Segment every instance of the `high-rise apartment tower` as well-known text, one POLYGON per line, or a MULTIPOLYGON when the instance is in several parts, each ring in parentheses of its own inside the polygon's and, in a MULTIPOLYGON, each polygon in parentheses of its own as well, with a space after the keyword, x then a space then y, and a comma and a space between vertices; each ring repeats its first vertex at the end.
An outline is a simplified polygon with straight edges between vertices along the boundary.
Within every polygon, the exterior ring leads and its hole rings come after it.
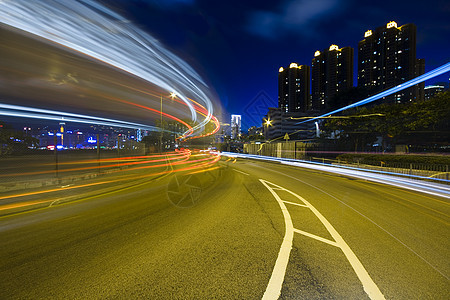
MULTIPOLYGON (((413 24, 406 24, 399 27, 396 22, 392 21, 383 26, 372 30, 367 30, 364 35, 364 39, 359 42, 358 47, 358 86, 367 88, 371 94, 374 94, 401 84, 417 76, 424 74, 425 68, 425 63, 424 59, 416 59, 416 26, 413 24)), ((424 85, 423 83, 399 92, 386 98, 387 101, 392 102, 399 103, 423 99, 423 91, 424 85)))
POLYGON ((282 112, 304 112, 310 108, 310 67, 305 65, 299 65, 296 63, 291 63, 288 68, 279 67, 278 84, 278 106, 282 112))
POLYGON ((340 48, 336 45, 331 45, 329 48, 322 51, 316 51, 312 60, 312 108, 319 111, 327 109, 328 103, 336 94, 352 88, 353 84, 353 62, 354 50, 350 47, 346 47, 340 48))

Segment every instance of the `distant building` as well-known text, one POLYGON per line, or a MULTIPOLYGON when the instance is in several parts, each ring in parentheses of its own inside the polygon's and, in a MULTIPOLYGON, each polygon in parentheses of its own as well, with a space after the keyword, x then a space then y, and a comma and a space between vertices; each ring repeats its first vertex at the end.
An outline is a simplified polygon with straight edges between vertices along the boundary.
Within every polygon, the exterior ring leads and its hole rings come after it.
POLYGON ((64 142, 65 128, 65 124, 64 122, 60 122, 59 125, 60 126, 59 133, 57 133, 57 137, 58 136, 60 140, 60 144, 58 144, 64 147, 67 144, 65 143, 64 142))
POLYGON ((308 113, 300 112, 282 112, 280 108, 269 108, 269 110, 263 121, 264 139, 271 140, 278 138, 277 140, 282 141, 285 134, 288 133, 291 140, 298 140, 311 139, 316 136, 315 122, 308 122, 301 124, 297 124, 309 117, 308 113))
MULTIPOLYGON (((367 88, 374 94, 401 84, 420 75, 424 74, 425 68, 425 63, 424 59, 416 59, 416 26, 413 24, 408 24, 398 27, 397 22, 391 21, 384 26, 371 30, 367 30, 364 35, 364 39, 359 42, 358 47, 358 86, 367 88)), ((423 83, 401 91, 386 98, 387 101, 398 103, 406 102, 423 99, 423 91, 424 85, 423 83)))
POLYGON ((267 115, 263 118, 262 127, 263 125, 264 137, 265 139, 270 140, 274 138, 278 137, 282 135, 282 119, 281 108, 268 107, 270 108, 267 109, 269 109, 267 115))
POLYGON ((433 97, 437 94, 446 90, 444 85, 440 85, 436 84, 438 85, 430 85, 425 87, 424 90, 424 96, 425 100, 427 100, 433 97))
POLYGON ((228 123, 220 122, 220 129, 218 133, 216 133, 216 141, 220 143, 225 141, 228 137, 229 139, 231 135, 231 128, 230 123, 228 123))
POLYGON ((353 64, 354 50, 350 47, 346 47, 340 48, 336 45, 331 45, 329 48, 321 51, 316 51, 312 60, 312 69, 311 67, 312 77, 311 81, 312 89, 312 108, 315 110, 321 111, 325 110, 329 100, 338 93, 349 89, 353 87, 353 64))
POLYGON ((233 139, 237 139, 239 136, 241 132, 241 115, 231 115, 231 138, 233 139))
POLYGON ((287 69, 280 67, 278 77, 278 108, 284 112, 304 112, 310 108, 310 67, 305 65, 299 65, 296 63, 291 63, 287 69))

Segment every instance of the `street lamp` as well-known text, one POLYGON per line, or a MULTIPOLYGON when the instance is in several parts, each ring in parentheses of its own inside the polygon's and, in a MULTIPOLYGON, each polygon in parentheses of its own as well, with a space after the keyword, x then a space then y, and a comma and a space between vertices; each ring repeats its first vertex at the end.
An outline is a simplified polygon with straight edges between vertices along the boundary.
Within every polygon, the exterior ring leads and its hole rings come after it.
MULTIPOLYGON (((160 151, 162 154, 163 150, 163 142, 162 144, 163 138, 163 96, 161 93, 160 98, 160 127, 161 131, 160 136, 160 151)), ((172 100, 178 95, 174 92, 171 92, 169 96, 173 99, 172 100)))
POLYGON ((270 126, 272 126, 272 121, 269 117, 268 119, 266 119, 264 123, 264 127, 266 128, 264 131, 265 134, 264 135, 267 140, 268 132, 269 125, 270 126))

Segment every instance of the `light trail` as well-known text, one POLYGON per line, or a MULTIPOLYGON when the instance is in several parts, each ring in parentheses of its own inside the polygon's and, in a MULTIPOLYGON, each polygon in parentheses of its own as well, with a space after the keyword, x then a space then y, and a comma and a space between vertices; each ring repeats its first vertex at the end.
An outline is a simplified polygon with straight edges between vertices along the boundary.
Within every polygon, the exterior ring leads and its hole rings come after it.
MULTIPOLYGON (((236 158, 253 159, 267 161, 271 161, 298 167, 306 168, 349 176, 372 181, 399 187, 426 193, 433 195, 450 199, 450 188, 446 185, 434 182, 422 181, 423 180, 431 180, 431 178, 420 176, 402 174, 398 173, 379 171, 353 167, 328 165, 320 163, 300 160, 280 158, 265 156, 233 153, 229 152, 222 152, 221 155, 236 158), (410 178, 423 179, 421 180, 414 180, 410 178)), ((448 183, 450 182, 449 180, 433 178, 433 181, 448 183)))
MULTIPOLYGON (((169 155, 159 155, 145 157, 148 159, 133 159, 133 157, 125 158, 118 158, 99 160, 79 161, 73 162, 59 163, 58 166, 67 165, 91 164, 92 166, 63 169, 59 168, 57 173, 74 172, 79 171, 98 170, 102 169, 122 167, 126 166, 131 168, 124 170, 113 170, 112 173, 124 172, 139 169, 163 167, 169 165, 176 165, 180 163, 180 161, 185 161, 188 159, 199 156, 205 156, 205 154, 192 154, 188 151, 183 151, 169 155), (166 161, 169 163, 148 166, 146 165, 166 161), (105 165, 99 165, 106 162, 111 164, 105 165), (171 161, 178 161, 175 163, 171 163, 171 161), (150 160, 150 158, 159 158, 155 159, 150 160)), ((44 171, 35 171, 23 173, 0 174, 0 178, 5 177, 17 177, 37 175, 51 174, 55 173, 55 170, 46 170, 44 171)), ((52 166, 55 164, 45 164, 41 165, 37 165, 36 167, 43 166, 52 166)))
MULTIPOLYGON (((9 198, 15 198, 20 197, 31 196, 41 194, 45 194, 70 189, 76 189, 86 187, 97 186, 109 183, 118 182, 126 180, 136 180, 150 177, 148 175, 157 176, 166 175, 174 172, 178 173, 185 172, 190 172, 187 174, 193 174, 206 172, 215 170, 220 167, 210 167, 217 163, 220 159, 220 155, 217 156, 213 156, 205 162, 191 166, 174 170, 169 170, 151 174, 147 175, 135 176, 113 180, 91 183, 78 186, 69 187, 63 188, 59 188, 36 192, 27 193, 9 196, 9 198)), ((61 200, 61 197, 56 199, 44 200, 38 200, 21 202, 5 204, 6 205, 0 205, 0 211, 2 211, 26 207, 30 207, 39 204, 48 203, 52 203, 61 200)))
MULTIPOLYGON (((96 165, 85 167, 81 167, 66 169, 58 169, 58 173, 80 171, 97 170, 101 169, 122 167, 126 166, 131 167, 138 165, 147 164, 166 161, 177 160, 184 158, 189 158, 191 155, 188 153, 181 153, 175 155, 175 157, 167 155, 167 159, 163 154, 160 159, 154 159, 150 160, 149 158, 145 160, 127 159, 116 158, 113 160, 109 159, 105 161, 110 163, 112 163, 107 165, 98 165, 102 162, 106 162, 101 160, 96 161, 92 160, 88 162, 82 162, 85 164, 96 164, 96 165)), ((35 175, 52 174, 56 171, 54 170, 47 170, 43 171, 36 171, 23 173, 7 174, 0 174, 0 178, 3 177, 14 177, 35 175)), ((58 164, 58 166, 65 165, 79 165, 81 162, 74 162, 68 163, 58 164)), ((161 165, 156 165, 156 167, 163 166, 161 165)), ((115 172, 121 171, 120 169, 115 172)))
MULTIPOLYGON (((125 100, 110 96, 111 97, 107 97, 108 99, 112 99, 116 101, 124 103, 144 109, 171 119, 180 123, 187 127, 188 129, 184 134, 188 135, 193 133, 193 128, 188 124, 182 120, 174 116, 156 109, 154 109, 150 107, 142 105, 125 100)), ((171 131, 164 130, 164 131, 169 132, 171 131)))
MULTIPOLYGON (((183 101, 190 111, 192 120, 199 123, 192 128, 199 131, 211 120, 213 109, 209 88, 196 72, 184 61, 167 50, 155 39, 113 11, 92 0, 68 1, 49 0, 43 1, 13 0, 0 1, 0 22, 38 36, 115 67, 140 78, 161 88, 169 93, 174 92, 183 101), (206 109, 207 113, 204 119, 199 122, 197 112, 188 97, 197 99, 206 109)), ((189 129, 186 134, 190 134, 189 129)))
MULTIPOLYGON (((212 135, 219 131, 220 127, 220 123, 218 119, 213 115, 212 114, 210 121, 211 122, 213 123, 215 127, 211 132, 207 132, 207 133, 195 136, 187 137, 186 139, 186 134, 184 134, 178 139, 182 139, 184 138, 187 140, 191 139, 195 139, 204 137, 212 135)), ((189 99, 195 103, 195 108, 198 113, 205 116, 206 112, 206 109, 202 106, 197 103, 191 99, 189 99)))
MULTIPOLYGON (((185 152, 168 152, 164 154, 149 155, 141 156, 135 156, 108 158, 97 159, 81 160, 70 162, 65 162, 57 164, 59 165, 67 165, 78 164, 76 165, 85 164, 89 164, 101 162, 111 162, 124 161, 128 161, 147 160, 151 158, 159 158, 168 157, 179 156, 180 154, 187 153, 187 151, 183 151, 185 152)), ((52 164, 42 164, 36 166, 54 165, 54 163, 50 163, 52 164)))
MULTIPOLYGON (((52 120, 63 122, 72 122, 90 124, 94 123, 100 125, 119 127, 123 127, 135 129, 141 129, 153 131, 159 131, 160 128, 153 126, 142 124, 111 119, 92 116, 50 110, 6 104, 0 104, 0 115, 16 117, 35 118, 35 119, 52 120)), ((166 130, 164 131, 171 132, 166 130)))
MULTIPOLYGON (((343 116, 333 116, 329 115, 325 117, 322 118, 326 119, 340 119, 359 118, 376 116, 385 116, 384 114, 378 113, 374 113, 372 114, 359 115, 343 116)), ((296 120, 305 119, 309 119, 318 118, 320 117, 290 117, 290 119, 296 120)))
POLYGON ((377 100, 383 97, 385 97, 402 90, 413 86, 417 84, 435 77, 450 71, 450 62, 435 69, 415 78, 404 83, 372 96, 357 102, 333 111, 327 113, 295 124, 300 124, 312 121, 323 118, 342 111, 352 108, 367 104, 377 100))
MULTIPOLYGON (((45 190, 14 194, 0 197, 0 200, 4 200, 45 194, 66 190, 70 190, 87 187, 95 186, 127 180, 134 180, 146 178, 150 176, 156 176, 168 174, 175 172, 194 171, 203 168, 210 168, 210 166, 215 164, 219 161, 221 156, 217 154, 211 154, 208 153, 204 154, 197 154, 206 157, 193 160, 188 160, 191 156, 175 162, 149 166, 144 166, 121 171, 121 172, 139 169, 151 169, 159 167, 165 167, 171 165, 184 166, 178 169, 173 170, 169 170, 153 173, 142 175, 131 174, 115 179, 110 179, 102 181, 83 184, 77 186, 73 186, 57 188, 53 188, 45 190), (189 166, 185 166, 184 165, 193 164, 189 166)), ((22 203, 28 203, 26 202, 19 202, 15 204, 11 203, 0 207, 0 211, 23 206, 22 203)), ((39 200, 28 202, 30 203, 25 206, 38 204, 44 202, 54 201, 54 199, 48 201, 39 200)))

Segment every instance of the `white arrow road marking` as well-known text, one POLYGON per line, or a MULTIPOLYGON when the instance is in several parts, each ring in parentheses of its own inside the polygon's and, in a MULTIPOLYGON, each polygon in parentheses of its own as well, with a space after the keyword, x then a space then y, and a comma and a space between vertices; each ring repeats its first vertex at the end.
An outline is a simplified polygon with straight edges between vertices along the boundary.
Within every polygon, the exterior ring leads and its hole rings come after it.
POLYGON ((285 205, 275 191, 268 186, 269 182, 259 179, 269 190, 278 202, 283 214, 285 222, 285 233, 275 265, 272 274, 265 292, 262 299, 278 299, 281 293, 281 290, 285 275, 286 270, 288 263, 293 240, 294 232, 293 224, 289 213, 285 205))
POLYGON ((383 295, 362 264, 354 253, 339 234, 323 215, 318 210, 302 197, 282 187, 267 181, 260 179, 260 181, 272 194, 277 201, 282 211, 285 221, 285 235, 269 282, 263 297, 263 299, 276 299, 280 296, 283 283, 292 245, 294 232, 298 233, 331 245, 341 249, 357 275, 363 286, 364 290, 371 299, 385 299, 383 295), (290 202, 282 200, 278 195, 275 190, 281 190, 289 193, 304 203, 299 205, 310 209, 323 224, 335 241, 329 240, 298 229, 294 229, 290 215, 285 203, 293 204, 290 202))

